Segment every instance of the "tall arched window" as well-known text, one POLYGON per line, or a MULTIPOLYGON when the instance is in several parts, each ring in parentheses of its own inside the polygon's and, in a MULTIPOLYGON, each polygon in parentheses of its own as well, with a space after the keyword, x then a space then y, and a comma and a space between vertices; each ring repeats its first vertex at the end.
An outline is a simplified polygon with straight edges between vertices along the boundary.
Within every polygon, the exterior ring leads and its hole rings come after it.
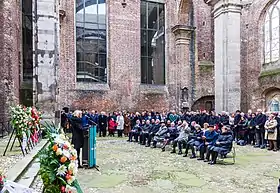
POLYGON ((165 83, 165 17, 164 4, 164 0, 152 1, 154 0, 141 0, 141 83, 145 84, 149 84, 164 85, 165 83))
POLYGON ((107 61, 106 30, 106 0, 76 0, 76 49, 77 77, 77 81, 87 82, 106 83, 107 81, 107 61))
POLYGON ((279 60, 280 50, 279 46, 280 32, 279 34, 280 27, 279 29, 280 23, 280 0, 276 0, 271 6, 266 14, 265 22, 264 27, 264 63, 268 63, 275 62, 279 60))

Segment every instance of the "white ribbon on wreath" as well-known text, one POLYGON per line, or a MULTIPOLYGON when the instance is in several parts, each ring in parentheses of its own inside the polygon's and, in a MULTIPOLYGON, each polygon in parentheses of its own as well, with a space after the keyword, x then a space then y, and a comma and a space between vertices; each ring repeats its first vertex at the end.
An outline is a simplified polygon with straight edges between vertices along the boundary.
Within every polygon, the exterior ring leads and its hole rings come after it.
POLYGON ((2 190, 1 189, 1 193, 38 193, 38 192, 32 189, 17 183, 10 181, 7 180, 4 184, 4 186, 2 190))

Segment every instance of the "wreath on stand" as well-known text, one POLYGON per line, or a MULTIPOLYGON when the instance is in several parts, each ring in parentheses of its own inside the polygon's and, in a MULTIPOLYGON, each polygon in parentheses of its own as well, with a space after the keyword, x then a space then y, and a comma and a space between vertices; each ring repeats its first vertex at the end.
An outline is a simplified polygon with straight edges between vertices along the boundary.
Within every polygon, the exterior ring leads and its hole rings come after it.
MULTIPOLYGON (((47 133, 50 143, 47 148, 41 151, 38 156, 40 161, 40 166, 39 175, 40 175, 44 185, 43 193, 83 193, 76 178, 77 173, 78 169, 77 156, 77 152, 69 142, 65 135, 61 134, 52 134, 48 131, 47 133)), ((48 129, 53 131, 53 128, 48 129)))

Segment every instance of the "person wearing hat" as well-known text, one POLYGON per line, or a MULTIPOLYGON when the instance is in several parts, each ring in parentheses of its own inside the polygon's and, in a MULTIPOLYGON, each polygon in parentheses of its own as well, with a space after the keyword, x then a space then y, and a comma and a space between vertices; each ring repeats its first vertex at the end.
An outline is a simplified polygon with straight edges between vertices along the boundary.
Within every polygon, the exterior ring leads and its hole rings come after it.
MULTIPOLYGON (((210 146, 214 144, 218 137, 218 133, 215 130, 215 129, 214 125, 209 125, 207 132, 206 130, 205 132, 203 136, 202 135, 203 143, 201 143, 198 147, 198 148, 200 152, 200 158, 199 156, 198 160, 204 160, 204 156, 205 152, 209 151, 208 150, 208 146, 210 146)), ((206 160, 209 160, 209 157, 206 157, 206 160)))
POLYGON ((156 119, 154 126, 153 124, 152 127, 148 136, 148 139, 146 147, 149 147, 151 143, 151 142, 155 135, 159 130, 161 125, 159 124, 163 122, 164 124, 164 121, 160 121, 159 119, 156 119))
MULTIPOLYGON (((208 146, 208 150, 207 154, 208 160, 210 165, 216 164, 216 159, 217 161, 218 154, 225 155, 229 153, 231 151, 233 140, 232 132, 231 132, 229 127, 223 126, 221 130, 222 130, 221 134, 219 135, 217 139, 212 146, 208 146), (211 155, 211 161, 209 161, 210 153, 211 155)), ((207 161, 206 159, 205 161, 207 161)))

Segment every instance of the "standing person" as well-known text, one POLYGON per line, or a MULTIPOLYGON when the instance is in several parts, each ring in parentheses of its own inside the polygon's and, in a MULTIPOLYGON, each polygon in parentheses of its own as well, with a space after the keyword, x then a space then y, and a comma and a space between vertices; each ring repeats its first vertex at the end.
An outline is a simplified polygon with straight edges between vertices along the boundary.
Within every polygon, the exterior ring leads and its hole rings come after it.
POLYGON ((129 117, 128 114, 125 114, 124 117, 124 135, 127 137, 131 129, 131 122, 129 117))
POLYGON ((236 142, 240 139, 238 139, 239 127, 238 125, 241 120, 241 114, 240 116, 241 112, 240 110, 237 110, 234 117, 234 130, 233 128, 234 134, 234 139, 236 142))
POLYGON ((250 114, 252 115, 248 115, 248 121, 249 137, 249 142, 247 142, 251 145, 255 145, 256 142, 255 137, 255 131, 256 127, 255 129, 256 124, 255 120, 256 114, 254 113, 250 114))
POLYGON ((108 118, 110 119, 108 123, 108 128, 109 136, 110 136, 114 137, 115 129, 115 128, 117 125, 114 119, 115 118, 110 117, 112 118, 108 118))
POLYGON ((277 126, 278 124, 276 119, 275 118, 274 114, 270 114, 268 120, 266 121, 264 126, 265 130, 265 137, 268 141, 269 142, 269 146, 268 150, 278 151, 277 150, 277 126))
POLYGON ((72 139, 71 143, 73 144, 75 149, 77 152, 78 168, 82 168, 80 160, 80 148, 82 148, 84 143, 83 131, 82 126, 82 112, 77 110, 74 112, 74 116, 70 118, 70 122, 72 126, 72 139))
POLYGON ((256 127, 256 136, 257 144, 255 146, 256 148, 261 147, 259 148, 264 149, 266 147, 265 136, 265 131, 264 127, 266 120, 266 115, 262 113, 262 111, 263 110, 259 109, 258 108, 255 121, 256 127))
POLYGON ((124 118, 122 114, 122 113, 121 111, 117 117, 117 125, 118 137, 122 137, 122 135, 124 128, 124 118))
POLYGON ((99 137, 101 137, 101 133, 102 133, 102 136, 105 137, 106 137, 106 130, 108 122, 108 119, 106 115, 105 116, 105 112, 102 111, 98 118, 98 124, 100 131, 99 133, 99 137))

